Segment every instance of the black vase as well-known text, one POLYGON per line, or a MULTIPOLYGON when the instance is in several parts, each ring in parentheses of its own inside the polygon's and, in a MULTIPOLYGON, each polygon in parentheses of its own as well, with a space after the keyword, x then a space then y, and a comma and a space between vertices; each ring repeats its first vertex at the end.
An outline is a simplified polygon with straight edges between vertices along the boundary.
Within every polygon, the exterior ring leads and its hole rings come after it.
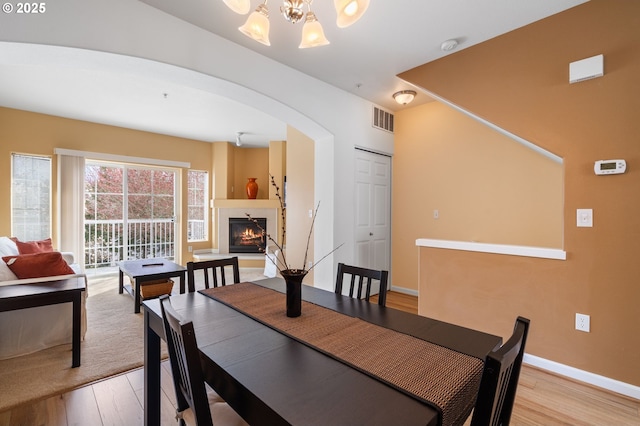
POLYGON ((308 271, 297 269, 287 269, 280 272, 286 283, 286 313, 287 317, 297 317, 301 315, 302 287, 302 282, 308 271))

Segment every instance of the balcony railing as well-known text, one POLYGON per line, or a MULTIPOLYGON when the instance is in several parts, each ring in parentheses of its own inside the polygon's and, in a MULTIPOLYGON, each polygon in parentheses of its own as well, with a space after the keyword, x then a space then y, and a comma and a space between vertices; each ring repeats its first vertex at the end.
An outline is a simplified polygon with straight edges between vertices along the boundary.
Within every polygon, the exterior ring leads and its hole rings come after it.
POLYGON ((93 269, 114 267, 118 261, 127 260, 160 257, 172 260, 175 258, 175 223, 172 219, 161 220, 140 219, 127 221, 126 229, 123 221, 113 220, 85 220, 85 269, 93 269))

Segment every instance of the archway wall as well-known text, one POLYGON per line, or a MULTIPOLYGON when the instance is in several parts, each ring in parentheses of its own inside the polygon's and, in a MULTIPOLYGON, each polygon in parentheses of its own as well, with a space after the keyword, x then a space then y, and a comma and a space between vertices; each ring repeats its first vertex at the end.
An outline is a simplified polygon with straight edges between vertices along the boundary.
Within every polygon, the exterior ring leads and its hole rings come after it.
MULTIPOLYGON (((4 20, 0 32, 0 41, 26 43, 88 50, 84 54, 90 56, 101 52, 126 56, 114 61, 111 55, 101 56, 103 70, 119 66, 113 72, 135 72, 126 66, 139 58, 183 68, 161 67, 148 62, 154 78, 186 77, 188 69, 202 75, 189 74, 190 84, 262 110, 294 127, 316 141, 316 201, 322 201, 323 211, 332 214, 320 217, 316 225, 315 253, 322 255, 341 243, 346 245, 315 268, 316 285, 332 288, 334 266, 338 261, 349 262, 353 261, 353 173, 354 149, 356 145, 389 154, 393 154, 393 135, 373 128, 371 124, 371 103, 276 62, 252 51, 164 13, 143 3, 129 0, 89 1, 59 0, 43 14, 27 16, 12 15, 4 20)), ((69 66, 85 66, 84 57, 81 53, 69 66)))

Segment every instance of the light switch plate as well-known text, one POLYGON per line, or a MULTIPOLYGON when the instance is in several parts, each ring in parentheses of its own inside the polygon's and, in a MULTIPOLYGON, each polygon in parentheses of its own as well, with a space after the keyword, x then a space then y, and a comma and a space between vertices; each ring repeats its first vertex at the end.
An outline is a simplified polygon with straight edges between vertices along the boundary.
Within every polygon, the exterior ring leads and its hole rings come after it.
POLYGON ((593 213, 592 209, 577 209, 577 227, 593 227, 593 213))

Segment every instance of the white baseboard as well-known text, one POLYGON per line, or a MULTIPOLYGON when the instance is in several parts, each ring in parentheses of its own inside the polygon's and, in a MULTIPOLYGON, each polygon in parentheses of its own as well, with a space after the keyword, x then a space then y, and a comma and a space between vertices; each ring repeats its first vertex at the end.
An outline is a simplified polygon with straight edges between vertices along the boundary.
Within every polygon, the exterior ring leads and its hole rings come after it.
POLYGON ((418 297, 418 290, 409 289, 395 286, 392 286, 390 290, 396 292, 405 294, 418 297))
POLYGON ((524 363, 576 380, 601 388, 627 396, 636 399, 640 399, 640 387, 602 376, 562 364, 532 355, 525 353, 523 360, 524 363))

